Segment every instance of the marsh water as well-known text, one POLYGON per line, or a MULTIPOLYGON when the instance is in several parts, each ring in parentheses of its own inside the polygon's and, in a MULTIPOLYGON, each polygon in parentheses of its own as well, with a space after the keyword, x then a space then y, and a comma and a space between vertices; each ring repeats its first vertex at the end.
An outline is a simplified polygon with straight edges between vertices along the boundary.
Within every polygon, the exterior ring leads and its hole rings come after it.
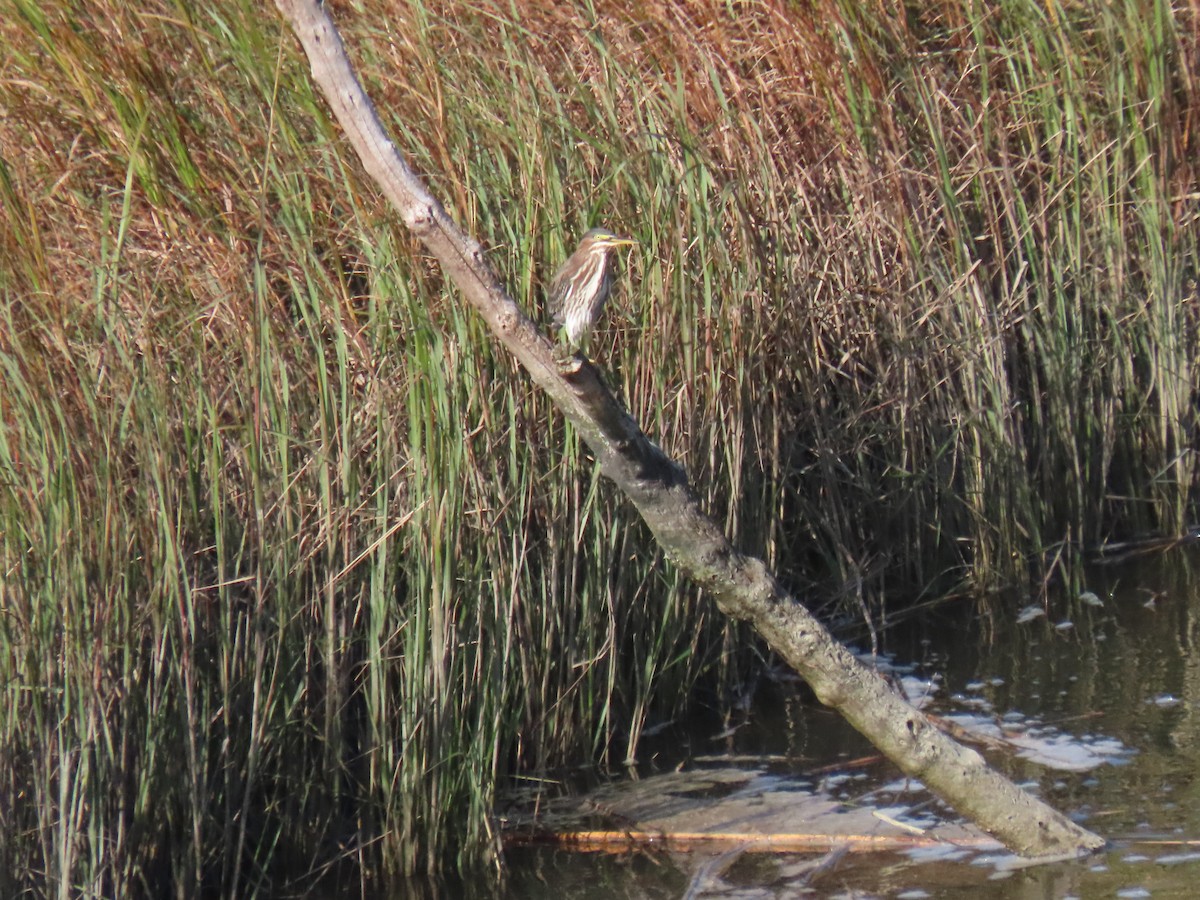
MULTIPOLYGON (((544 849, 511 853, 509 879, 502 894, 511 898, 629 898, 841 896, 903 898, 968 895, 989 898, 1200 895, 1200 845, 1186 844, 1200 837, 1200 551, 1178 550, 1115 564, 1093 566, 1079 595, 1054 592, 1016 604, 1014 611, 988 619, 970 618, 951 601, 918 619, 880 632, 876 656, 930 712, 983 732, 994 730, 1014 739, 1010 749, 984 751, 992 763, 1063 811, 1110 840, 1110 850, 1082 862, 1020 868, 1003 854, 966 852, 933 859, 918 853, 847 854, 814 874, 814 857, 746 853, 715 865, 713 854, 582 854, 544 849)), ((881 797, 897 815, 920 808, 923 815, 950 816, 903 779, 834 714, 813 706, 803 686, 782 680, 762 685, 746 718, 733 727, 665 734, 649 743, 638 776, 679 767, 753 766, 780 776, 780 784, 826 792, 852 805, 860 797, 881 797)))
MULTIPOLYGON (((943 604, 917 621, 881 630, 873 659, 929 711, 967 729, 1005 739, 982 752, 1009 776, 1110 841, 1109 850, 1084 861, 1021 868, 1007 854, 992 852, 846 854, 840 857, 746 852, 581 854, 546 848, 511 852, 504 886, 462 886, 433 894, 569 900, 608 898, 960 897, 993 898, 1200 897, 1200 842, 1200 797, 1200 551, 1181 549, 1139 560, 1092 568, 1084 590, 1032 599, 988 620, 969 617, 954 603, 943 604)), ((660 772, 707 770, 727 766, 768 774, 784 790, 822 794, 851 806, 869 802, 900 818, 953 819, 953 815, 875 756, 871 747, 831 712, 816 708, 803 686, 779 677, 760 686, 746 715, 733 723, 691 723, 687 729, 669 729, 644 743, 638 768, 609 774, 609 781, 645 780, 660 772)))

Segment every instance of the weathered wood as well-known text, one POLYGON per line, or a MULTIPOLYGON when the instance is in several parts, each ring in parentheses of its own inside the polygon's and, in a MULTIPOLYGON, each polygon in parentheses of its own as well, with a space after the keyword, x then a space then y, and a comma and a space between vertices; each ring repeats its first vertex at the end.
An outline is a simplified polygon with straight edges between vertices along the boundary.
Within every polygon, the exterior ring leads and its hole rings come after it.
POLYGON ((1101 847, 1105 841, 1026 793, 987 766, 978 753, 952 742, 834 639, 800 602, 785 592, 762 561, 739 553, 704 510, 688 483, 685 471, 650 441, 605 387, 591 364, 579 359, 565 372, 554 356, 554 347, 504 290, 476 242, 463 233, 404 161, 386 135, 374 109, 353 72, 336 28, 316 0, 275 0, 308 54, 314 78, 364 165, 414 233, 502 343, 574 425, 593 452, 597 465, 633 502, 670 559, 714 597, 724 613, 747 622, 807 681, 821 701, 837 710, 906 774, 916 778, 1015 852, 1028 857, 1055 857, 1085 853, 1101 847))
POLYGON ((553 833, 530 831, 506 835, 505 844, 510 847, 545 846, 582 852, 623 854, 651 850, 678 852, 713 852, 736 848, 748 853, 804 853, 825 852, 842 848, 854 853, 871 853, 939 848, 994 852, 1002 848, 995 839, 978 837, 936 838, 916 835, 830 834, 687 833, 648 831, 588 831, 553 833))

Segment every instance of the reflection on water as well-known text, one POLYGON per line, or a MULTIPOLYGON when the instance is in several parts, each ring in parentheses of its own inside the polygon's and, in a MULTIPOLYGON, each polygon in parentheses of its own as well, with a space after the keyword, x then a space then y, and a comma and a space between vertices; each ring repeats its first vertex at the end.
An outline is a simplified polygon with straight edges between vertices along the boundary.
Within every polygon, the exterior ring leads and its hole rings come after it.
MULTIPOLYGON (((918 624, 885 631, 882 643, 899 683, 928 710, 1016 745, 1016 750, 983 749, 995 766, 1113 842, 1111 851, 1082 862, 1011 870, 993 858, 929 861, 903 854, 849 855, 812 877, 810 858, 778 855, 739 855, 721 868, 699 854, 609 856, 540 850, 511 853, 509 878, 498 895, 515 898, 708 897, 879 896, 1003 898, 1129 896, 1192 897, 1200 874, 1200 850, 1178 842, 1200 836, 1197 706, 1200 702, 1200 654, 1195 652, 1200 605, 1200 554, 1179 550, 1167 556, 1093 570, 1083 597, 1053 597, 1037 616, 1018 602, 1009 621, 966 624, 951 611, 939 611, 918 624)), ((729 758, 743 766, 756 759, 775 774, 824 772, 827 787, 843 799, 890 790, 889 802, 904 810, 908 787, 888 764, 846 765, 834 774, 826 766, 872 756, 872 748, 831 712, 812 708, 804 687, 785 681, 762 688, 746 721, 731 730, 709 724, 685 734, 664 734, 642 745, 645 773, 729 758)))

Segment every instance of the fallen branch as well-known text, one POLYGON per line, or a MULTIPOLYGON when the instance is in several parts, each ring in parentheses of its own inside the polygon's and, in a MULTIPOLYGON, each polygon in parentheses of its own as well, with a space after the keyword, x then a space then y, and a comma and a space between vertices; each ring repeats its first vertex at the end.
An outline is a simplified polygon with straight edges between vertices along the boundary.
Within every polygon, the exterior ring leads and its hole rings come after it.
POLYGON ((703 509, 682 468, 653 444, 607 390, 590 363, 578 356, 567 368, 555 363, 552 344, 501 287, 479 244, 463 233, 404 161, 386 135, 372 105, 353 72, 337 30, 321 5, 313 0, 275 0, 308 54, 314 78, 366 169, 394 205, 406 225, 432 255, 501 342, 574 425, 593 453, 598 467, 630 498, 668 556, 709 593, 727 615, 750 623, 762 638, 806 680, 822 702, 836 709, 906 774, 917 779, 1019 855, 1056 858, 1101 848, 1103 840, 1020 789, 987 766, 977 752, 955 744, 836 641, 802 604, 784 591, 762 561, 739 553, 703 509))
POLYGON ((525 831, 505 833, 505 847, 530 846, 549 846, 581 852, 623 853, 652 850, 679 852, 710 851, 736 847, 748 853, 799 853, 822 852, 843 847, 854 853, 895 851, 939 847, 991 851, 999 850, 1003 846, 994 839, 981 837, 942 838, 913 835, 825 834, 815 833, 778 834, 634 831, 598 831, 552 832, 525 831))

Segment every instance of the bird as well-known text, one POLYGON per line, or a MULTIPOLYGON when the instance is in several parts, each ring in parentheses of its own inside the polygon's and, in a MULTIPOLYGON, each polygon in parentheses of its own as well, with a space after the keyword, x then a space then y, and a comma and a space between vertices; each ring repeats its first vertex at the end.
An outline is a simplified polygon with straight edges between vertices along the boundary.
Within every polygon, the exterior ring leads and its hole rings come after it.
POLYGON ((583 235, 577 248, 558 270, 551 282, 548 295, 550 312, 553 325, 561 330, 571 348, 578 349, 585 345, 609 296, 614 278, 614 272, 610 262, 610 254, 618 247, 635 245, 633 240, 621 237, 606 228, 592 228, 583 235))

